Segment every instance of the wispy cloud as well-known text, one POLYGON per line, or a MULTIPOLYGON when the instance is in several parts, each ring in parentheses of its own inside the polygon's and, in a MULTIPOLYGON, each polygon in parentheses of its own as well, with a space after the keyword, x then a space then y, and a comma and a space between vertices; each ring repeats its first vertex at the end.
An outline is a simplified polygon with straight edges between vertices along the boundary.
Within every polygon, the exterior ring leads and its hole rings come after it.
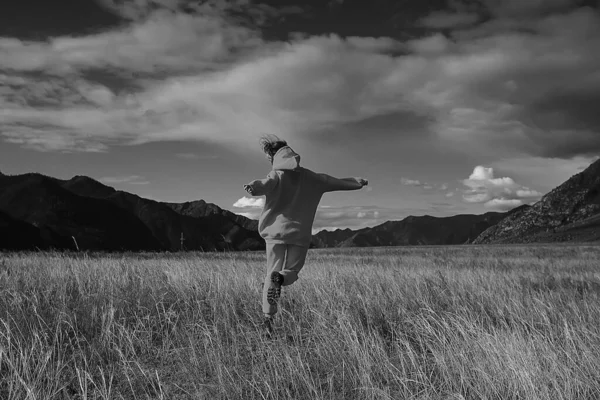
POLYGON ((151 183, 142 176, 134 175, 130 175, 128 176, 123 176, 103 177, 99 179, 99 181, 108 184, 120 184, 141 185, 145 185, 151 183))
POLYGON ((423 184, 418 180, 401 177, 401 179, 400 181, 402 185, 409 186, 422 186, 423 184))

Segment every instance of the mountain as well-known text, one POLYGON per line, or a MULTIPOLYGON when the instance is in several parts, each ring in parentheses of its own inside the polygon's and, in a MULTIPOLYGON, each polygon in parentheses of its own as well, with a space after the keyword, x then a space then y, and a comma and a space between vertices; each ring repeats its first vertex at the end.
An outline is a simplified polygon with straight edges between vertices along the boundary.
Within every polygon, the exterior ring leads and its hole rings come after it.
MULTIPOLYGON (((213 204, 206 203, 202 201, 194 202, 205 206, 203 212, 184 212, 192 210, 198 211, 199 207, 191 208, 181 204, 164 203, 148 199, 122 191, 109 191, 97 185, 87 184, 71 184, 65 183, 79 194, 103 199, 116 205, 132 214, 145 224, 164 249, 171 250, 177 250, 181 248, 181 235, 183 234, 185 249, 210 251, 221 250, 252 250, 264 247, 264 242, 257 232, 247 229, 240 222, 244 217, 225 211, 213 204)), ((252 223, 243 221, 247 226, 252 223)))
POLYGON ((60 180, 42 175, 33 173, 16 176, 0 176, 0 211, 19 221, 30 224, 38 228, 43 239, 43 245, 61 248, 73 248, 75 238, 80 248, 96 250, 151 250, 160 246, 145 226, 128 212, 114 205, 98 199, 80 196, 62 187, 60 180))
POLYGON ((322 231, 316 234, 313 239, 313 247, 357 247, 380 246, 427 245, 439 245, 462 244, 468 243, 475 239, 480 233, 502 220, 507 214, 503 213, 490 212, 482 215, 459 215, 448 217, 416 216, 410 216, 400 221, 390 221, 371 228, 366 228, 355 231, 350 230, 322 231))
POLYGON ((144 198, 112 188, 85 176, 77 176, 69 180, 61 180, 38 174, 26 174, 14 176, 0 175, 0 210, 3 214, 0 237, 0 247, 17 249, 34 247, 46 248, 71 249, 77 244, 81 250, 178 250, 181 246, 181 236, 183 232, 184 247, 189 250, 251 250, 264 248, 264 242, 257 232, 246 227, 253 226, 253 222, 205 202, 207 211, 197 216, 180 213, 167 204, 144 198), (28 232, 18 240, 8 239, 10 229, 28 232))
POLYGON ((495 226, 488 228, 473 242, 478 244, 495 243, 518 243, 578 241, 583 242, 600 240, 600 159, 583 171, 575 175, 543 197, 540 201, 529 207, 522 207, 509 215, 495 226))
POLYGON ((40 230, 36 227, 25 222, 14 219, 9 215, 0 211, 0 250, 10 249, 21 250, 33 250, 37 248, 44 248, 40 230))

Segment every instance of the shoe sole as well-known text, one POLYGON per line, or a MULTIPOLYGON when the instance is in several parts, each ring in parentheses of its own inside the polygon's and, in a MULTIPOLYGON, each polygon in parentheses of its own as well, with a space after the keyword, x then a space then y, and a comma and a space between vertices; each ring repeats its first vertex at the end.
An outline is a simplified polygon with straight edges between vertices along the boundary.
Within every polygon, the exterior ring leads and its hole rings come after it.
POLYGON ((284 278, 279 272, 275 271, 271 275, 271 286, 267 292, 267 299, 268 303, 272 305, 276 304, 281 295, 281 288, 284 278))

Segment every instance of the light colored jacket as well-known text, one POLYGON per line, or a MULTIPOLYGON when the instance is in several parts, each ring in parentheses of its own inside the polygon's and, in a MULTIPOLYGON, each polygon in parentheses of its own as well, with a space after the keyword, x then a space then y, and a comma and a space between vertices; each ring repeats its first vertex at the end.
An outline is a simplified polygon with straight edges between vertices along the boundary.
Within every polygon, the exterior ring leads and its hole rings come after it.
POLYGON ((273 158, 273 165, 272 170, 265 179, 252 181, 248 184, 255 196, 266 196, 265 205, 259 220, 259 233, 267 243, 279 243, 292 244, 309 247, 312 235, 312 227, 319 202, 324 193, 333 191, 352 190, 357 190, 363 187, 357 178, 350 178, 338 179, 322 173, 316 173, 300 166, 300 156, 293 151, 289 146, 280 149, 273 158))

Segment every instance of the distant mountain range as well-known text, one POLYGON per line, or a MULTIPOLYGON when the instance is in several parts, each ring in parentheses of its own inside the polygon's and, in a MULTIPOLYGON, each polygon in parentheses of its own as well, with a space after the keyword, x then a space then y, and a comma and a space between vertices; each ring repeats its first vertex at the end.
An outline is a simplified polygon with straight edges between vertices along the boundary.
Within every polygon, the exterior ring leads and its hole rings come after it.
MULTIPOLYGON (((201 200, 183 203, 167 203, 150 200, 127 192, 117 190, 85 176, 76 176, 69 180, 62 180, 35 173, 12 176, 0 174, 0 250, 53 249, 121 251, 176 251, 181 249, 182 241, 185 250, 219 251, 254 250, 264 249, 264 242, 257 232, 258 222, 222 209, 218 206, 201 200)), ((522 206, 505 213, 490 212, 482 215, 458 215, 449 217, 411 216, 399 221, 390 221, 371 228, 322 231, 313 236, 311 248, 383 246, 550 242, 563 241, 600 241, 600 159, 546 195, 533 206, 522 206)))
POLYGON ((400 221, 389 221, 371 228, 365 228, 355 231, 349 229, 332 231, 321 231, 313 237, 314 247, 359 247, 382 246, 425 245, 449 245, 469 243, 478 237, 480 233, 497 223, 508 214, 504 213, 490 212, 482 215, 459 215, 448 217, 416 216, 410 216, 400 221))

